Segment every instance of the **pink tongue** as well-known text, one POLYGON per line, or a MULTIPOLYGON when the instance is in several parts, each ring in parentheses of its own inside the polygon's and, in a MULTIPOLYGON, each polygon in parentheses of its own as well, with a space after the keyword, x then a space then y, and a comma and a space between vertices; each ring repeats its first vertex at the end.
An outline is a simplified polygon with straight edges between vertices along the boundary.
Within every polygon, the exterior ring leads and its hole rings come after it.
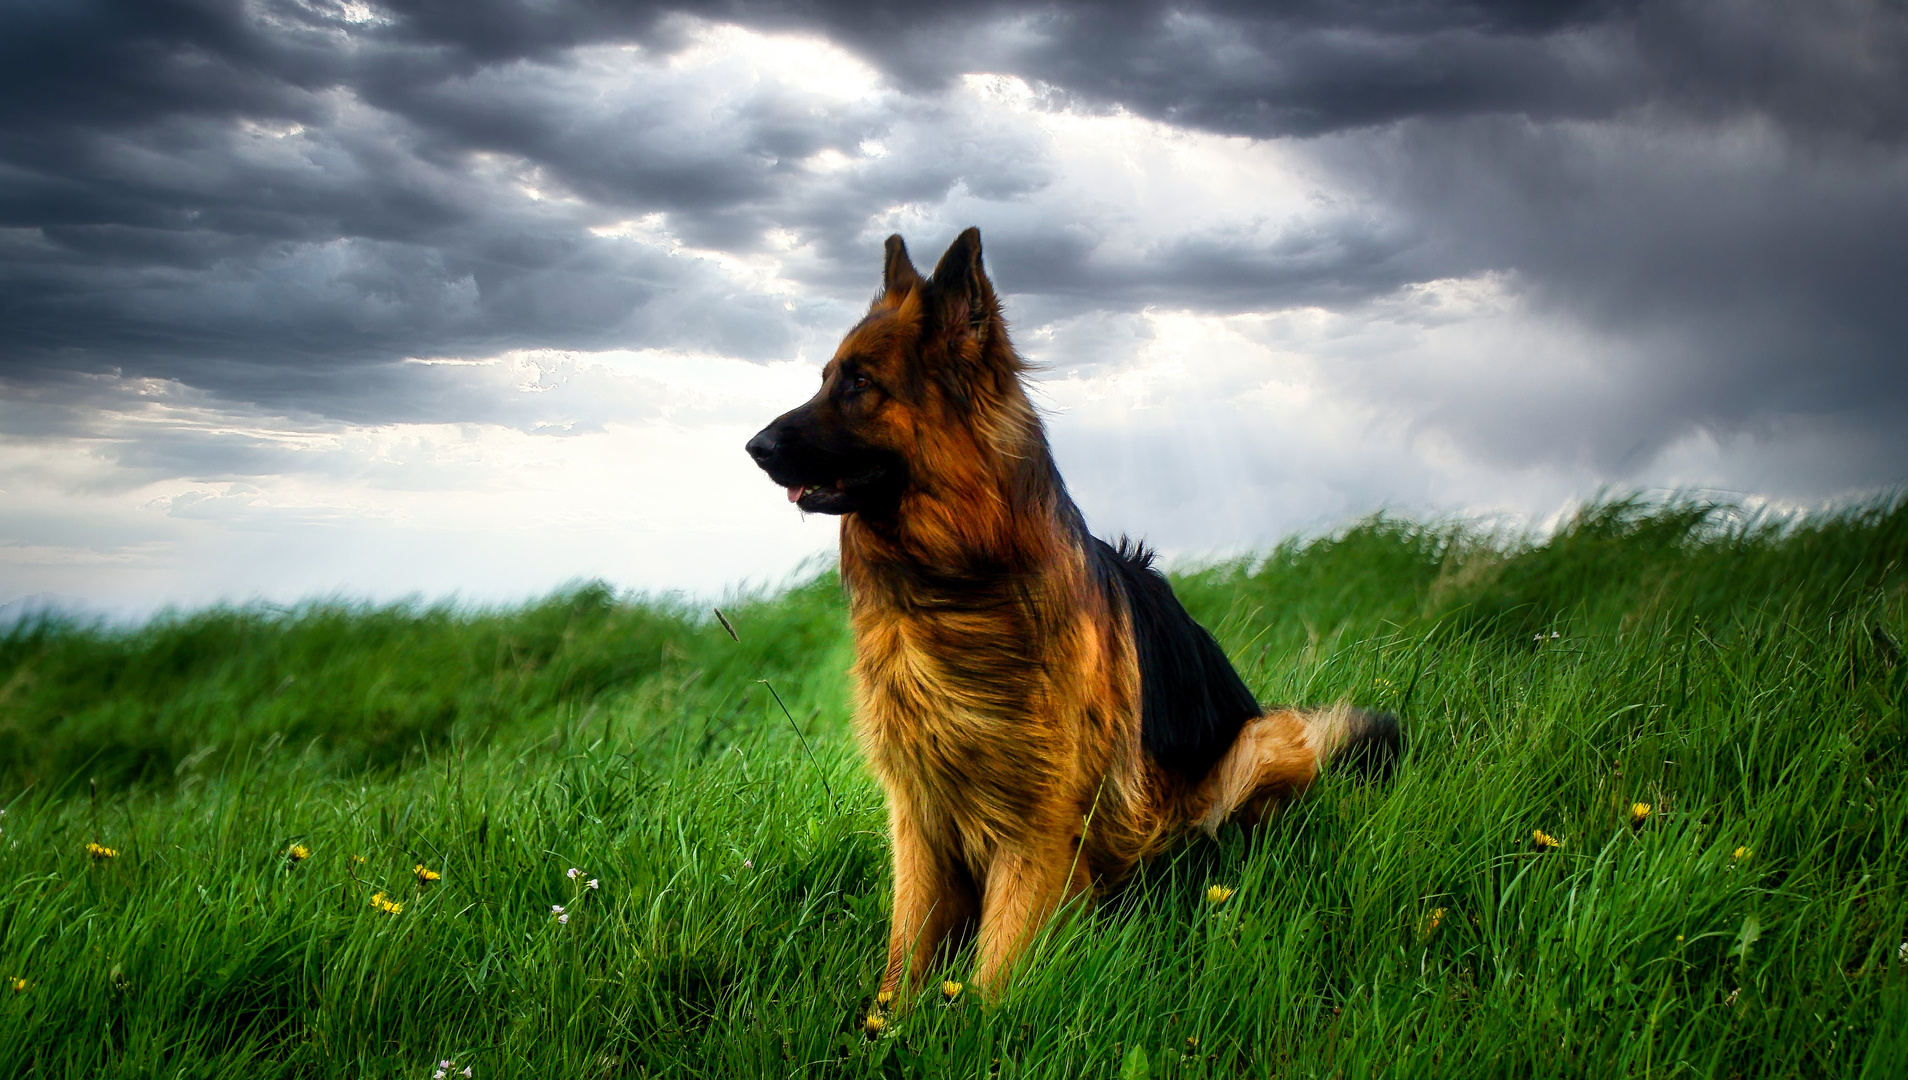
POLYGON ((794 503, 798 501, 803 490, 802 486, 797 485, 795 486, 790 486, 786 489, 789 502, 794 503))

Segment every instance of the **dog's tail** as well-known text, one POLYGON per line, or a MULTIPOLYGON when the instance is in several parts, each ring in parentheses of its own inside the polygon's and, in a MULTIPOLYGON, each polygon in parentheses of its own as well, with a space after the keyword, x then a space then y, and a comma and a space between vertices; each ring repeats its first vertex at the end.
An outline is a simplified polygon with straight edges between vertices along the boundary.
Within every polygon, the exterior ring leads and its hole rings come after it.
POLYGON ((1396 716, 1339 705, 1316 710, 1276 709, 1247 722, 1232 745, 1200 785, 1195 796, 1195 823, 1211 835, 1226 821, 1236 817, 1248 827, 1256 824, 1283 802, 1307 789, 1324 766, 1344 768, 1369 779, 1389 776, 1403 750, 1403 734, 1396 716))
POLYGON ((1400 723, 1394 714, 1368 711, 1345 704, 1310 712, 1307 717, 1312 740, 1321 761, 1336 769, 1342 769, 1365 779, 1383 779, 1391 774, 1403 752, 1404 740, 1400 723))

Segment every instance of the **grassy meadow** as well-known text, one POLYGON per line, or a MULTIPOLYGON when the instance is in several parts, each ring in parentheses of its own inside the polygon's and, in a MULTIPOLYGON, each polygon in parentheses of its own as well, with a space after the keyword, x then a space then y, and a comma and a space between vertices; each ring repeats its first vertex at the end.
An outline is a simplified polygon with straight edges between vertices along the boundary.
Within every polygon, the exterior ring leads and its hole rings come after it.
POLYGON ((704 608, 583 586, 515 610, 321 603, 176 613, 130 629, 42 619, 0 634, 0 1077, 309 1077, 511 1077, 1063 1077, 1905 1076, 1908 1063, 1908 499, 1893 497, 1789 521, 1693 502, 1605 501, 1541 541, 1387 518, 1175 577, 1181 595, 1267 702, 1353 701, 1402 715, 1412 746, 1396 777, 1378 786, 1333 777, 1255 836, 1231 830, 1160 861, 1118 897, 1045 936, 1028 971, 994 1001, 930 990, 871 1040, 863 1034, 886 932, 885 817, 849 736, 845 606, 833 576, 723 605, 736 639, 704 608))

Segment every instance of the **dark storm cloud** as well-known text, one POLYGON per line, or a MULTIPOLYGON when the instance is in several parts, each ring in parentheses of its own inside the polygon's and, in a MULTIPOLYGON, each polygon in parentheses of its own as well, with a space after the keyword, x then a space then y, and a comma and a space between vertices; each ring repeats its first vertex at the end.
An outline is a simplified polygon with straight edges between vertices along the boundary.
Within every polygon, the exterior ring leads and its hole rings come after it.
MULTIPOLYGON (((1430 370, 1364 386, 1359 392, 1378 399, 1392 392, 1423 420, 1441 418, 1487 458, 1513 464, 1562 446, 1618 477, 1692 429, 1758 432, 1787 418, 1812 417, 1885 430, 1908 404, 1908 314, 1899 283, 1908 277, 1908 153, 1865 140, 1813 145, 1759 119, 1703 128, 1685 122, 1533 126, 1502 117, 1402 126, 1381 137, 1332 140, 1320 153, 1417 226, 1423 250, 1452 270, 1505 270, 1534 309, 1612 343, 1594 393, 1543 394, 1544 355, 1534 354, 1495 387, 1442 382, 1430 370)), ((1895 438, 1892 476, 1908 471, 1908 448, 1895 438)))
POLYGON ((1908 70, 1908 27, 1898 6, 1857 0, 1641 4, 1628 0, 1325 0, 1272 4, 1246 0, 1080 4, 960 2, 907 6, 868 0, 838 2, 721 0, 643 6, 583 0, 534 4, 431 0, 384 5, 397 18, 388 38, 430 48, 445 67, 472 66, 525 57, 549 57, 579 43, 632 39, 670 45, 681 27, 669 15, 682 12, 764 28, 816 32, 859 53, 901 85, 929 89, 971 71, 1007 72, 1050 84, 1061 92, 1186 125, 1251 136, 1305 135, 1428 117, 1510 113, 1538 119, 1602 117, 1641 104, 1668 102, 1710 116, 1756 111, 1810 132, 1838 131, 1892 141, 1908 130, 1908 98, 1899 93, 1908 70))
MULTIPOLYGON (((1579 431, 1574 448, 1616 470, 1698 424, 1747 427, 1789 414, 1861 417, 1908 404, 1900 346, 1908 330, 1896 283, 1908 275, 1903 135, 1908 134, 1908 18, 1899 7, 1865 3, 1139 3, 1106 5, 498 2, 12 3, 0 65, 0 373, 18 383, 55 369, 170 376, 222 396, 353 419, 468 418, 482 411, 404 356, 486 355, 512 348, 683 347, 757 358, 787 355, 806 318, 697 259, 589 230, 657 212, 686 244, 759 253, 771 228, 798 230, 815 254, 786 270, 818 295, 854 301, 869 289, 871 214, 901 202, 931 206, 957 192, 1006 206, 1040 191, 1060 168, 1021 136, 962 117, 943 92, 963 72, 1020 75, 1049 100, 1251 138, 1294 137, 1348 197, 1342 207, 1251 236, 1190 232, 1122 248, 1085 210, 988 230, 989 264, 1035 319, 1153 304, 1225 313, 1313 304, 1350 311, 1416 281, 1500 272, 1561 318, 1631 342, 1607 400, 1558 404, 1408 391, 1424 422, 1445 425, 1487 456, 1524 461, 1564 428, 1579 431), (672 80, 631 77, 697 40, 688 16, 821 35, 867 60, 895 89, 877 100, 821 101, 805 89, 735 69, 672 80), (823 150, 854 156, 872 138, 888 155, 828 184, 802 171, 823 150)), ((1374 396, 1415 384, 1398 377, 1359 389, 1374 396)))
POLYGON ((484 355, 515 347, 689 346, 756 358, 787 354, 790 323, 780 304, 733 283, 708 262, 588 231, 632 212, 703 211, 755 200, 773 186, 773 153, 806 151, 813 142, 773 92, 745 101, 718 131, 702 119, 670 125, 643 118, 685 113, 684 102, 628 100, 595 127, 575 122, 591 89, 524 61, 479 68, 467 50, 378 36, 378 24, 343 6, 265 5, 261 19, 237 5, 22 6, 0 68, 0 318, 6 325, 0 372, 17 380, 65 368, 171 377, 251 402, 295 405, 348 418, 437 418, 419 369, 392 366, 406 356, 484 355), (525 184, 553 187, 547 203, 523 198, 525 184))
POLYGON ((1407 222, 1381 219, 1354 207, 1344 212, 1318 214, 1260 237, 1195 232, 1144 245, 1138 251, 1103 258, 1100 237, 1067 229, 1026 229, 1003 233, 987 239, 987 257, 1013 291, 1035 294, 1040 310, 1057 315, 1088 309, 1136 310, 1151 305, 1222 314, 1305 305, 1333 307, 1364 300, 1404 284, 1446 274, 1451 269, 1422 248, 1420 231, 1407 222))

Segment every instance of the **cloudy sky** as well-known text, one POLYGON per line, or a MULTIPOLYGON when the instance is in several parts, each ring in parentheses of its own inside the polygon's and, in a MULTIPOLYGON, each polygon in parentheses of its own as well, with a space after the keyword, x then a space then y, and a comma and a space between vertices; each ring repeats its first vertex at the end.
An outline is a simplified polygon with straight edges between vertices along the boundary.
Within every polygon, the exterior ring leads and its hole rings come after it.
POLYGON ((1384 508, 1538 525, 1598 490, 1693 488, 1800 508, 1908 482, 1908 9, 1893 1, 1119 3, 1115 5, 730 1, 652 5, 564 0, 0 0, 0 598, 49 593, 116 610, 319 595, 522 598, 578 577, 710 595, 741 582, 774 582, 833 546, 834 519, 803 519, 741 452, 749 433, 811 392, 819 366, 876 289, 881 239, 898 230, 925 264, 963 227, 977 224, 1020 350, 1043 366, 1037 391, 1063 471, 1096 530, 1145 534, 1181 558, 1248 550, 1384 508))

